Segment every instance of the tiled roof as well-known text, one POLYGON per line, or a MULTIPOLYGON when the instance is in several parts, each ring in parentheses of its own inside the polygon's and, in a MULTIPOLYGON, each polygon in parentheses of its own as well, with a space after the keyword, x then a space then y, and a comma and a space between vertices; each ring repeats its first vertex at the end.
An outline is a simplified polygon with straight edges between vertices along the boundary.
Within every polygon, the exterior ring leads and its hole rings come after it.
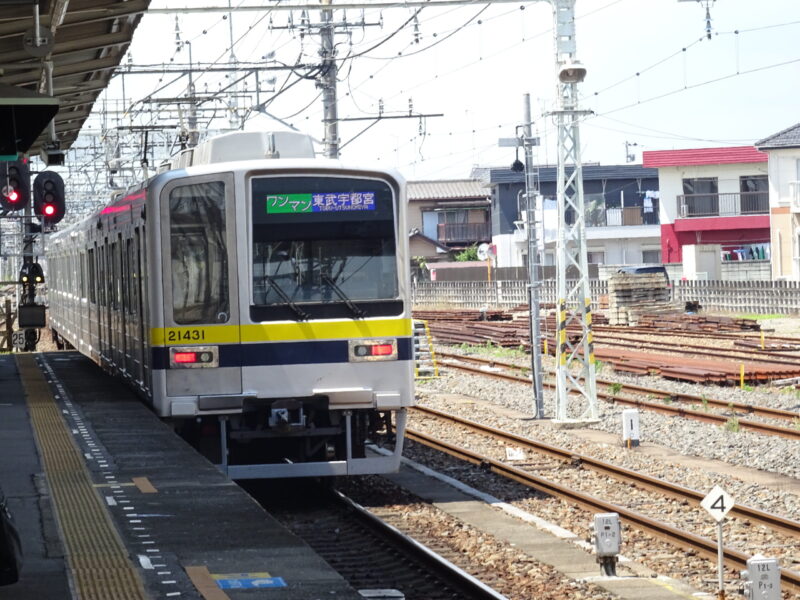
MULTIPOLYGON (((640 165, 583 165, 583 180, 594 180, 635 179, 658 178, 658 173, 656 169, 644 168, 640 165)), ((494 184, 503 183, 524 183, 524 173, 519 173, 512 171, 507 167, 498 167, 496 168, 485 168, 472 170, 474 175, 479 175, 488 183, 494 184)), ((553 166, 538 167, 538 179, 540 183, 555 182, 557 178, 557 168, 553 166)))
POLYGON ((410 231, 409 235, 409 239, 417 238, 422 240, 440 249, 445 251, 449 251, 451 249, 445 245, 440 243, 436 240, 424 235, 416 227, 410 231))
POLYGON ((408 181, 407 193, 409 201, 436 200, 463 200, 468 199, 477 200, 488 199, 492 193, 481 181, 474 179, 463 179, 461 180, 408 181))
POLYGON ((740 146, 738 147, 727 147, 654 151, 643 151, 643 163, 645 167, 663 167, 753 163, 767 162, 768 158, 767 154, 759 151, 753 146, 740 146))
POLYGON ((800 122, 777 133, 756 142, 755 145, 758 149, 789 148, 800 147, 800 122))

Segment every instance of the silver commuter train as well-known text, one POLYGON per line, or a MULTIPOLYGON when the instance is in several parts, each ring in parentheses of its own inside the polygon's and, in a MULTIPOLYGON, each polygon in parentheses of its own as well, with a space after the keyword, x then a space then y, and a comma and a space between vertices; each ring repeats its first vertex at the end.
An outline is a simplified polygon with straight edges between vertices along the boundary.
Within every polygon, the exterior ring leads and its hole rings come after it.
POLYGON ((365 474, 398 470, 408 407, 413 403, 413 356, 405 182, 396 172, 349 167, 337 161, 315 158, 311 139, 299 134, 242 132, 215 137, 175 160, 172 167, 119 197, 98 214, 52 235, 47 247, 50 326, 57 343, 70 345, 134 387, 161 417, 169 421, 234 479, 365 474), (375 455, 366 451, 368 442, 395 441, 392 453, 375 455))

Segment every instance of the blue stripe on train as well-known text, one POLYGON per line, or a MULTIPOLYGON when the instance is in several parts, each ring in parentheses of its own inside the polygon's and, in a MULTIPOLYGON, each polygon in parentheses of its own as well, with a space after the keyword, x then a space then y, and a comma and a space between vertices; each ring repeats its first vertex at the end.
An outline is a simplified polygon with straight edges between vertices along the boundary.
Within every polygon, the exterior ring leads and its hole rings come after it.
MULTIPOLYGON (((329 363, 349 363, 349 352, 348 340, 318 341, 277 342, 242 344, 227 344, 219 345, 219 367, 242 367, 329 363)), ((153 370, 162 370, 169 369, 169 347, 154 347, 152 350, 153 370)), ((412 338, 398 338, 398 360, 412 360, 412 338)))

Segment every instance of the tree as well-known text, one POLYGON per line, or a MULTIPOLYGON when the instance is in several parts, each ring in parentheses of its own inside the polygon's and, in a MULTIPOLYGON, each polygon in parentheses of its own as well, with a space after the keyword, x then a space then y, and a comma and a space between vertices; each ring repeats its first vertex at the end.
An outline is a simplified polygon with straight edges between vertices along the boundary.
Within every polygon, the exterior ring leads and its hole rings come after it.
POLYGON ((458 253, 454 257, 455 261, 463 262, 472 261, 478 261, 477 248, 476 244, 469 247, 458 253))

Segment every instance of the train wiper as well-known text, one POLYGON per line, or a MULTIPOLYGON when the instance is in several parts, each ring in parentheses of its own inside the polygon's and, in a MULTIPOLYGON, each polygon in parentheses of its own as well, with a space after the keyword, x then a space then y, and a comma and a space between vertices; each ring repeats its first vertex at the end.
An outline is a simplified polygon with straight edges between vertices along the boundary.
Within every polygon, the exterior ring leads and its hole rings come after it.
POLYGON ((270 276, 264 274, 264 278, 269 285, 284 302, 297 316, 299 320, 305 321, 309 319, 309 315, 304 310, 291 300, 291 299, 270 276))
POLYGON ((366 312, 353 303, 351 299, 347 296, 335 282, 331 276, 322 271, 321 278, 328 284, 351 311, 358 319, 366 317, 366 312))

